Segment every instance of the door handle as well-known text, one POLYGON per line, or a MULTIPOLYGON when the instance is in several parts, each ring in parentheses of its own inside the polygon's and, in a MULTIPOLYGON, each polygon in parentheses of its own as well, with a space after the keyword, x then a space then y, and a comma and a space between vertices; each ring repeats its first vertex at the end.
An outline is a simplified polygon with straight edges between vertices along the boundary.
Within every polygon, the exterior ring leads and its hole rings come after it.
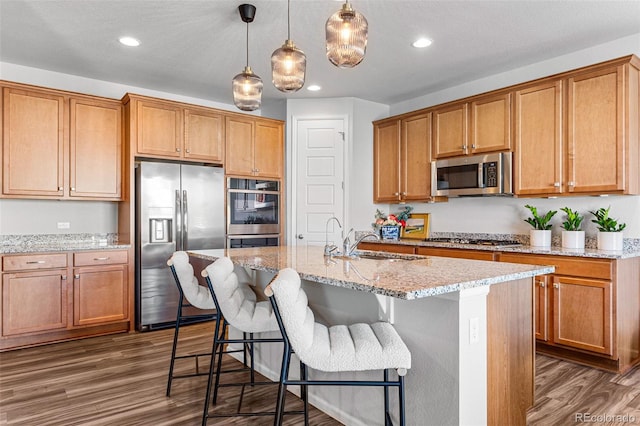
POLYGON ((188 208, 187 191, 183 190, 183 230, 182 234, 183 244, 183 251, 188 249, 188 208))
POLYGON ((175 210, 174 217, 175 215, 176 233, 176 250, 182 250, 182 219, 181 206, 180 191, 175 189, 175 207, 174 205, 175 210))
POLYGON ((301 240, 305 238, 304 237, 303 234, 299 234, 298 233, 297 238, 301 240))

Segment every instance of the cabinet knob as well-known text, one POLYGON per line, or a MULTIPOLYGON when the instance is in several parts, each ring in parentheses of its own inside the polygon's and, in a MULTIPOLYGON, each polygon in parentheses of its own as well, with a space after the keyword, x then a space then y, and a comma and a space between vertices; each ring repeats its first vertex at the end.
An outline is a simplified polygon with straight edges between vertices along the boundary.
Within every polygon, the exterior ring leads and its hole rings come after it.
POLYGON ((71 187, 70 189, 71 191, 75 191, 75 187, 71 187))
POLYGON ((466 150, 467 148, 467 146, 465 145, 463 145, 461 146, 462 150, 466 150))
POLYGON ((63 187, 58 187, 58 190, 61 191, 63 190, 63 187))
POLYGON ((554 182, 553 185, 555 187, 560 187, 560 182, 554 182))
POLYGON ((65 275, 61 275, 61 280, 66 280, 67 278, 67 276, 65 275))
POLYGON ((75 274, 74 277, 75 279, 79 279, 80 277, 80 275, 79 274, 75 274))
POLYGON ((545 283, 543 281, 539 281, 538 283, 539 287, 543 288, 545 287, 545 283))
POLYGON ((398 196, 401 194, 398 192, 394 192, 393 194, 394 196, 398 196))
POLYGON ((304 239, 304 235, 303 234, 299 234, 298 233, 297 238, 301 240, 304 239))
POLYGON ((400 193, 402 196, 406 196, 408 194, 406 192, 402 192, 400 193))
POLYGON ((573 187, 575 186, 575 183, 571 181, 569 183, 568 181, 568 186, 573 187))
POLYGON ((471 146, 472 149, 475 149, 476 147, 475 143, 474 145, 473 143, 471 146))
POLYGON ((555 283, 554 282, 553 286, 555 289, 559 289, 559 284, 555 283))
POLYGON ((176 148, 176 152, 180 152, 182 150, 180 148, 176 148))
POLYGON ((186 149, 186 153, 190 153, 190 149, 186 149))

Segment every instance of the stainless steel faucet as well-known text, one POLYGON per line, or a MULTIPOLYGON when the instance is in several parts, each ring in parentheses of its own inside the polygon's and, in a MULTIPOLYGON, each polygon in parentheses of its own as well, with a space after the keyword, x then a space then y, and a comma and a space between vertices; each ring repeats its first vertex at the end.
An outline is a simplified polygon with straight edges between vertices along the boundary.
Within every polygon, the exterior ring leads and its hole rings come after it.
POLYGON ((331 256, 335 250, 339 249, 336 245, 332 244, 330 245, 328 241, 328 226, 331 220, 335 220, 340 228, 341 229, 343 228, 342 227, 339 220, 334 216, 332 216, 327 220, 325 228, 325 237, 324 256, 331 256))
POLYGON ((353 256, 353 252, 357 247, 360 242, 369 237, 373 237, 377 240, 380 240, 380 236, 376 233, 372 232, 367 232, 366 234, 362 235, 355 241, 353 245, 351 245, 349 237, 350 233, 354 230, 351 228, 347 234, 343 242, 343 251, 342 256, 353 256))

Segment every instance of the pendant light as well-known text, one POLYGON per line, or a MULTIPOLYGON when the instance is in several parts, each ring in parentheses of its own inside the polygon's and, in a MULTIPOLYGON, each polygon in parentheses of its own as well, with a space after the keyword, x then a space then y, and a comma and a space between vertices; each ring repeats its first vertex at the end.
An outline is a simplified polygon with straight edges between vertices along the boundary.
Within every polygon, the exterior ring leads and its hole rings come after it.
POLYGON ((359 64, 364 58, 366 50, 368 31, 368 23, 365 17, 360 13, 354 10, 348 0, 346 1, 342 8, 331 16, 326 23, 326 51, 327 57, 331 63, 340 68, 352 68, 359 64))
POLYGON ((286 41, 282 46, 274 51, 271 57, 272 81, 275 87, 282 92, 295 92, 302 88, 305 82, 306 62, 306 57, 303 51, 297 48, 291 39, 290 34, 290 0, 288 0, 288 11, 287 22, 288 32, 286 41))
POLYGON ((249 65, 249 50, 248 46, 249 42, 249 23, 253 21, 255 15, 256 7, 250 4, 243 4, 238 7, 242 21, 247 24, 246 49, 246 65, 243 72, 234 77, 232 83, 232 87, 235 106, 241 110, 246 111, 253 111, 261 107, 261 99, 263 83, 260 77, 253 73, 249 65))

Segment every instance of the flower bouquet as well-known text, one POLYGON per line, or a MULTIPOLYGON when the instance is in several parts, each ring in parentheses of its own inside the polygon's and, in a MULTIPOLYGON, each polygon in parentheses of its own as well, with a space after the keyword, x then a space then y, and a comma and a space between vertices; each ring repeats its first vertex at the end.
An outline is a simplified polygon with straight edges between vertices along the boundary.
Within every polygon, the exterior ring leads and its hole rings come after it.
POLYGON ((398 240, 401 228, 406 226, 406 222, 410 213, 414 209, 410 206, 406 206, 404 210, 396 214, 390 214, 386 215, 378 209, 376 210, 375 221, 372 226, 375 232, 380 232, 383 239, 394 240, 398 240))

